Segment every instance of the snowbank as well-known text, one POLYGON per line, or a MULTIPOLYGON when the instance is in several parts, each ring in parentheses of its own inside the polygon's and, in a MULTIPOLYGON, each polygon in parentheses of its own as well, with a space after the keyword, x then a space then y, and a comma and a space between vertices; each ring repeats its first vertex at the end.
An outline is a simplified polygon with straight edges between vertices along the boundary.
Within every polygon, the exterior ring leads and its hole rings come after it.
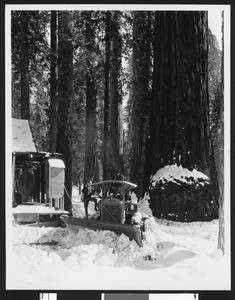
POLYGON ((92 231, 82 228, 77 235, 69 235, 67 228, 39 228, 17 225, 13 227, 13 243, 12 252, 7 263, 8 268, 7 277, 7 288, 22 289, 89 289, 107 290, 112 289, 131 290, 192 289, 213 289, 228 288, 229 268, 224 257, 216 250, 218 221, 207 222, 183 223, 172 222, 150 218, 147 222, 143 249, 139 247, 134 241, 130 241, 125 235, 118 236, 114 233, 109 231, 92 231))
MULTIPOLYGON (((7 289, 27 289, 60 290, 72 289, 81 290, 196 290, 230 289, 230 261, 228 255, 223 257, 217 249, 218 231, 218 221, 183 223, 156 219, 151 216, 146 196, 142 201, 140 208, 142 212, 150 216, 145 225, 146 229, 144 235, 143 245, 141 249, 135 242, 124 235, 119 236, 110 231, 93 231, 86 229, 81 229, 77 235, 71 235, 67 228, 42 228, 18 225, 12 226, 11 244, 7 252, 7 289)), ((77 192, 73 198, 73 212, 79 216, 84 216, 84 207, 77 192)), ((89 215, 94 212, 94 203, 89 204, 89 215)))

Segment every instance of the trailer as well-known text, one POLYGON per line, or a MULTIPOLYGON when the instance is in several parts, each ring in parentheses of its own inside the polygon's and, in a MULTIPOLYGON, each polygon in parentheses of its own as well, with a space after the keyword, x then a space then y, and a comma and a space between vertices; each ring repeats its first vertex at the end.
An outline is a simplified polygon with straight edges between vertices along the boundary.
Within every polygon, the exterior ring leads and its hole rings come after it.
POLYGON ((60 215, 69 213, 64 208, 64 194, 65 166, 61 154, 42 151, 37 151, 34 143, 32 134, 28 120, 18 119, 13 118, 12 121, 12 207, 12 213, 15 222, 19 224, 34 224, 37 226, 49 226, 64 223, 61 222, 60 215))

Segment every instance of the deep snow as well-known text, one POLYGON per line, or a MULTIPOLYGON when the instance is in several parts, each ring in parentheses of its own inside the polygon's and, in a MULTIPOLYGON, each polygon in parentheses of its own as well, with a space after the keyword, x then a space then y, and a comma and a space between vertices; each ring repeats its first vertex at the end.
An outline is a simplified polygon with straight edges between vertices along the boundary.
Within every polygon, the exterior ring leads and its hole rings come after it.
POLYGON ((8 286, 20 289, 102 289, 172 289, 216 289, 223 286, 226 275, 225 261, 216 250, 218 221, 207 222, 203 224, 199 222, 190 224, 176 223, 162 220, 155 223, 154 219, 150 219, 143 248, 139 248, 134 241, 130 242, 126 236, 117 237, 115 233, 104 231, 100 233, 83 229, 75 236, 68 235, 67 228, 39 228, 14 226, 14 243, 11 261, 12 265, 8 286))
MULTIPOLYGON (((76 236, 69 234, 67 228, 41 228, 12 224, 12 246, 7 253, 7 289, 44 289, 113 290, 180 290, 229 289, 230 264, 227 256, 223 257, 217 249, 218 229, 218 220, 206 222, 181 223, 157 219, 150 217, 147 221, 143 248, 138 247, 135 241, 131 241, 124 235, 118 236, 114 233, 109 231, 91 231, 83 228, 76 236)), ((74 189, 73 201, 74 215, 84 215, 83 203, 79 201, 78 191, 74 189)), ((93 212, 92 202, 89 208, 89 214, 93 212)), ((147 207, 143 205, 145 212, 147 207)))

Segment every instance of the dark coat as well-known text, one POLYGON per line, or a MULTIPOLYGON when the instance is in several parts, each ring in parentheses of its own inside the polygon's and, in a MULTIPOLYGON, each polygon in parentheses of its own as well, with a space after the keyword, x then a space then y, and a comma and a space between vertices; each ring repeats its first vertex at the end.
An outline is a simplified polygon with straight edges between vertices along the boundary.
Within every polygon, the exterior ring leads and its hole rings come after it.
POLYGON ((83 200, 85 201, 91 198, 91 197, 93 193, 91 190, 89 194, 88 188, 89 187, 85 186, 84 187, 82 190, 83 196, 84 194, 83 200))

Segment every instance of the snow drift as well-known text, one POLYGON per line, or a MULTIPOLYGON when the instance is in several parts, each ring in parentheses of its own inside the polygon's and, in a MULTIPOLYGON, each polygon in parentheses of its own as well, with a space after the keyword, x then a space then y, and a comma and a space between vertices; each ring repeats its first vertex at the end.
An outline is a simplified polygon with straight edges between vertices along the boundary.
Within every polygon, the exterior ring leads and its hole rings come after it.
MULTIPOLYGON (((138 247, 136 243, 124 235, 118 236, 114 233, 109 231, 93 231, 82 228, 77 235, 69 235, 67 228, 41 228, 16 225, 12 226, 12 247, 7 256, 7 289, 44 289, 108 290, 167 290, 171 289, 180 290, 217 289, 229 289, 229 266, 226 259, 217 249, 218 227, 218 220, 207 222, 179 223, 164 220, 160 220, 150 217, 147 221, 143 248, 138 247)), ((82 203, 77 202, 77 206, 82 210, 82 203)))

